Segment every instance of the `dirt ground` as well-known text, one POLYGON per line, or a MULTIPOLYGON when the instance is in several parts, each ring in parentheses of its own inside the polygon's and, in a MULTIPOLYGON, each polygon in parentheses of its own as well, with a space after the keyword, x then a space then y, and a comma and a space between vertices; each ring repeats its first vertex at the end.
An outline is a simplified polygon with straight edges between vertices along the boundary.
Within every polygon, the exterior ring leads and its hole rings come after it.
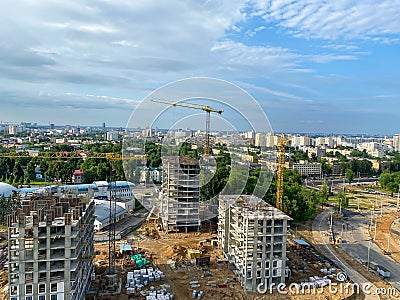
MULTIPOLYGON (((269 290, 264 294, 245 292, 237 280, 235 274, 229 269, 220 249, 211 245, 210 240, 216 237, 216 234, 204 233, 172 233, 166 234, 160 232, 156 239, 140 236, 144 239, 137 238, 133 248, 134 252, 142 252, 151 261, 153 266, 160 269, 166 276, 166 280, 157 285, 166 284, 174 294, 176 300, 192 299, 192 291, 195 289, 204 291, 203 299, 212 300, 240 300, 273 299, 279 300, 288 299, 342 299, 346 297, 340 294, 331 295, 327 288, 318 290, 318 294, 312 295, 306 292, 298 295, 290 294, 279 294, 276 290, 271 294, 269 290), (187 258, 187 249, 194 249, 201 250, 203 255, 210 256, 210 265, 201 267, 197 266, 187 258), (191 288, 189 281, 198 281, 199 287, 191 288)), ((288 283, 294 282, 299 283, 301 279, 307 279, 311 276, 325 276, 319 269, 331 266, 322 261, 313 250, 299 246, 291 242, 288 249, 288 265, 292 270, 292 275, 288 283)), ((95 265, 100 260, 107 265, 108 257, 108 246, 106 242, 95 246, 96 250, 99 250, 101 254, 96 256, 95 265)), ((146 299, 137 294, 130 297, 123 295, 112 297, 95 298, 98 299, 146 299)), ((125 265, 123 277, 126 276, 127 267, 125 265)))
MULTIPOLYGON (((395 219, 399 218, 400 214, 399 212, 392 212, 394 213, 385 214, 377 218, 376 221, 377 226, 375 242, 383 252, 389 250, 391 257, 396 261, 400 263, 400 248, 399 244, 400 242, 400 236, 391 231, 390 240, 390 244, 388 249, 389 237, 388 239, 389 229, 391 225, 395 219)), ((374 229, 371 233, 372 237, 374 237, 374 229)))

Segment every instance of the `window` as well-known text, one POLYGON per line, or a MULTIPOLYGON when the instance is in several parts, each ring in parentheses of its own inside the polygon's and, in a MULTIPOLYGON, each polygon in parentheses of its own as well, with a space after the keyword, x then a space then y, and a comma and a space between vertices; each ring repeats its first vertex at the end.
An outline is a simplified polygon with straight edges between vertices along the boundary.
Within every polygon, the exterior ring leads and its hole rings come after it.
POLYGON ((39 284, 39 293, 45 293, 45 284, 39 284))
POLYGON ((17 298, 15 297, 11 298, 9 299, 11 300, 17 300, 17 298))
POLYGON ((45 300, 45 295, 40 295, 39 298, 39 300, 45 300))
POLYGON ((31 285, 26 285, 26 294, 32 294, 33 286, 31 285))
POLYGON ((51 286, 51 292, 57 292, 57 283, 52 283, 51 286))
POLYGON ((10 294, 12 295, 16 295, 17 293, 17 286, 11 286, 10 290, 10 294))
POLYGON ((33 296, 29 296, 25 297, 25 300, 33 300, 32 297, 33 296))
POLYGON ((57 300, 57 295, 51 295, 51 300, 57 300))

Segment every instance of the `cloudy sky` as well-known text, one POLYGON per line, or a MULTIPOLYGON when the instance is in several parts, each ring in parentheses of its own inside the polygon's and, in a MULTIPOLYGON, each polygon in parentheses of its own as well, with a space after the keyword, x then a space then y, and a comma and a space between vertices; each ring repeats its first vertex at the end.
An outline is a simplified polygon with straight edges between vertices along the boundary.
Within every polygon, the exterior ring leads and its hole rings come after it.
POLYGON ((0 5, 0 120, 11 122, 29 121, 44 124, 98 125, 125 126, 136 105, 152 91, 172 81, 189 77, 204 76, 218 78, 229 81, 248 91, 259 103, 268 117, 274 131, 341 133, 366 133, 391 134, 399 132, 400 94, 400 0, 338 0, 334 1, 306 0, 203 1, 199 0, 71 0, 67 1, 41 0, 1 0, 0 5))

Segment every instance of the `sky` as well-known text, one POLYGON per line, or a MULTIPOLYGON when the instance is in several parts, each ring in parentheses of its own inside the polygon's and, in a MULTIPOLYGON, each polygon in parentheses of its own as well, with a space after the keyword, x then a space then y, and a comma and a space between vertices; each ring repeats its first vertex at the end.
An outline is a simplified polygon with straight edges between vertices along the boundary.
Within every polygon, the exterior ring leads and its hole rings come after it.
POLYGON ((171 82, 190 77, 211 77, 231 82, 252 95, 264 111, 274 131, 320 133, 399 134, 400 92, 400 0, 300 0, 209 1, 195 0, 71 0, 67 1, 41 0, 1 0, 0 6, 0 121, 17 123, 23 121, 47 124, 96 125, 125 126, 136 106, 153 91, 171 82))

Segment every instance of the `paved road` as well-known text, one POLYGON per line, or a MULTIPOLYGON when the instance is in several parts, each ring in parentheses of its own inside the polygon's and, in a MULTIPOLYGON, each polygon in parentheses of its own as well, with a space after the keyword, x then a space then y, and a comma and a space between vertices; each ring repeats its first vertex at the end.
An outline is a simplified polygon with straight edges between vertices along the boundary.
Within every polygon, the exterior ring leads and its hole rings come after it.
MULTIPOLYGON (((343 238, 344 242, 339 246, 344 250, 352 257, 360 261, 366 262, 368 259, 368 248, 370 245, 370 262, 377 264, 382 266, 392 273, 388 281, 391 285, 400 291, 400 264, 396 262, 389 256, 382 255, 381 250, 374 242, 370 242, 369 228, 371 216, 368 212, 364 213, 359 213, 351 215, 344 223, 343 229, 343 238)), ((337 222, 336 229, 335 231, 341 235, 342 222, 337 222)))
POLYGON ((314 221, 312 226, 313 232, 313 237, 315 242, 318 246, 325 256, 335 263, 336 266, 343 270, 352 281, 362 287, 367 285, 371 286, 371 295, 366 295, 365 299, 369 300, 376 299, 380 299, 379 296, 375 295, 376 287, 372 282, 368 281, 365 277, 355 270, 345 261, 341 259, 329 242, 328 227, 327 223, 331 212, 331 210, 327 210, 317 216, 314 221))

